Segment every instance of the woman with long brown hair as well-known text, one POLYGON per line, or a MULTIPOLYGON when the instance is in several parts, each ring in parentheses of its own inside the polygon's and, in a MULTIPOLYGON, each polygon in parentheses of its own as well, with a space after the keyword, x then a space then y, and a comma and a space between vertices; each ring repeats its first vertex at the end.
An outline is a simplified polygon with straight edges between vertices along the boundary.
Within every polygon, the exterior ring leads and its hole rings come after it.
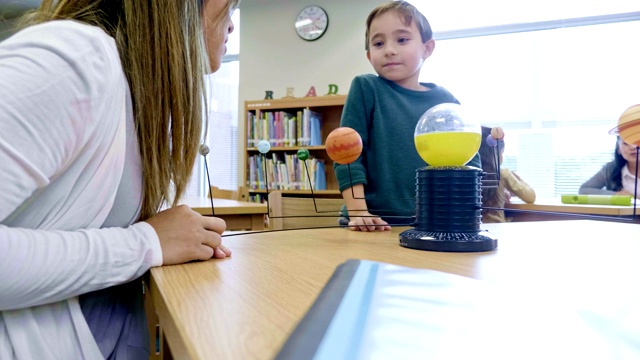
POLYGON ((219 218, 201 216, 185 206, 176 206, 186 189, 203 135, 204 75, 219 69, 228 36, 233 30, 231 14, 238 6, 239 0, 44 0, 39 8, 24 17, 24 28, 0 44, 0 359, 27 358, 97 359, 140 359, 149 357, 148 336, 142 300, 142 276, 150 267, 231 256, 231 252, 220 241, 226 224, 219 218))

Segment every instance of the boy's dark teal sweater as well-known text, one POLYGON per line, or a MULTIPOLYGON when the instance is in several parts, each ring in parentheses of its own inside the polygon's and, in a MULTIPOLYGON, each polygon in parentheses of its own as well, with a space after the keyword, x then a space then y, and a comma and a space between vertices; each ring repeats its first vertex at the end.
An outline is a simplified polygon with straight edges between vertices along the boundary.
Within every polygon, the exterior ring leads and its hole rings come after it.
MULTIPOLYGON (((361 157, 350 165, 333 164, 341 191, 357 184, 364 184, 366 201, 369 211, 373 214, 383 216, 415 216, 415 170, 427 166, 417 152, 414 143, 414 132, 419 119, 429 108, 442 103, 459 103, 457 99, 445 89, 432 83, 422 83, 430 91, 416 91, 406 89, 392 82, 372 74, 356 76, 353 81, 342 113, 341 126, 353 128, 362 136, 363 150, 361 157)), ((482 168, 478 154, 467 165, 482 168)))

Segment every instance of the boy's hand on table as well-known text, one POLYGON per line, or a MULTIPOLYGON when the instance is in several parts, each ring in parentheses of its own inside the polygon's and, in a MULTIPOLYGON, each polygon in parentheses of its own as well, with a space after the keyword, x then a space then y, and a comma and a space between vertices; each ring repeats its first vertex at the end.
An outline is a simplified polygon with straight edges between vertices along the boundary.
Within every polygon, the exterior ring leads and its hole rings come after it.
POLYGON ((386 221, 382 220, 380 217, 373 215, 368 212, 349 212, 350 219, 349 224, 349 229, 353 231, 387 231, 391 230, 391 228, 386 221))

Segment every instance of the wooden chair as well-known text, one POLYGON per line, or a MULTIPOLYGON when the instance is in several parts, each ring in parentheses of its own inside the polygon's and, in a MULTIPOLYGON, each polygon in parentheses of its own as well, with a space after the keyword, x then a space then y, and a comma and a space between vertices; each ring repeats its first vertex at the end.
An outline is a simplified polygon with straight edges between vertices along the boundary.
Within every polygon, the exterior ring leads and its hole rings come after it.
POLYGON ((341 198, 315 198, 315 206, 313 197, 297 197, 283 196, 282 191, 274 191, 269 193, 269 229, 290 229, 310 227, 333 226, 339 226, 338 222, 340 215, 340 211, 345 201, 341 198))
POLYGON ((240 201, 250 201, 249 190, 245 187, 240 187, 236 190, 229 190, 221 189, 215 186, 211 186, 208 196, 209 197, 224 199, 228 199, 240 201))

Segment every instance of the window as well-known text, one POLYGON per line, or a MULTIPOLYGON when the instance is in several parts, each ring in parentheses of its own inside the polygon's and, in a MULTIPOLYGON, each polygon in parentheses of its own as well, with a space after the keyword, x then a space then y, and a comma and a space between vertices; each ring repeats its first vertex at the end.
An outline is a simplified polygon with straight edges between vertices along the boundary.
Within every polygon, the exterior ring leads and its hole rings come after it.
POLYGON ((238 62, 239 48, 240 10, 236 10, 232 18, 235 29, 230 35, 227 44, 227 54, 223 57, 223 61, 220 69, 206 78, 206 82, 208 93, 208 115, 209 119, 207 137, 204 141, 210 148, 206 166, 201 156, 196 163, 191 182, 187 193, 190 195, 207 196, 209 183, 204 168, 208 167, 211 185, 224 189, 237 189, 238 112, 239 60, 238 62))
MULTIPOLYGON (((492 16, 501 14, 525 21, 539 21, 523 24, 507 24, 498 17, 489 22, 487 17, 479 17, 484 23, 473 23, 479 19, 471 17, 468 24, 472 29, 455 29, 453 25, 467 24, 462 13, 442 10, 440 19, 437 11, 420 10, 447 26, 440 34, 434 20, 436 50, 421 73, 421 81, 434 82, 447 88, 483 125, 504 127, 506 134, 505 141, 504 166, 516 171, 535 188, 539 198, 557 197, 562 194, 577 193, 579 186, 612 159, 616 138, 607 132, 617 124, 618 116, 629 106, 640 103, 640 95, 636 84, 640 83, 639 48, 634 46, 636 34, 640 33, 640 12, 621 14, 622 11, 637 11, 640 6, 627 1, 611 1, 604 11, 599 2, 564 0, 555 0, 555 12, 541 6, 548 14, 531 12, 528 19, 517 9, 512 13, 485 11, 492 16), (576 14, 586 17, 558 20, 567 14, 576 14), (571 11, 563 11, 571 4, 575 5, 571 11)), ((507 9, 515 2, 492 0, 491 7, 507 9)), ((465 10, 465 14, 475 13, 465 10)))
POLYGON ((547 0, 525 1, 499 0, 470 1, 466 0, 429 1, 419 0, 409 0, 426 16, 435 32, 439 34, 438 38, 442 39, 443 33, 462 30, 478 29, 515 24, 539 24, 547 21, 562 20, 636 12, 640 10, 640 6, 636 1, 622 0, 610 0, 606 2, 599 0, 547 0))

